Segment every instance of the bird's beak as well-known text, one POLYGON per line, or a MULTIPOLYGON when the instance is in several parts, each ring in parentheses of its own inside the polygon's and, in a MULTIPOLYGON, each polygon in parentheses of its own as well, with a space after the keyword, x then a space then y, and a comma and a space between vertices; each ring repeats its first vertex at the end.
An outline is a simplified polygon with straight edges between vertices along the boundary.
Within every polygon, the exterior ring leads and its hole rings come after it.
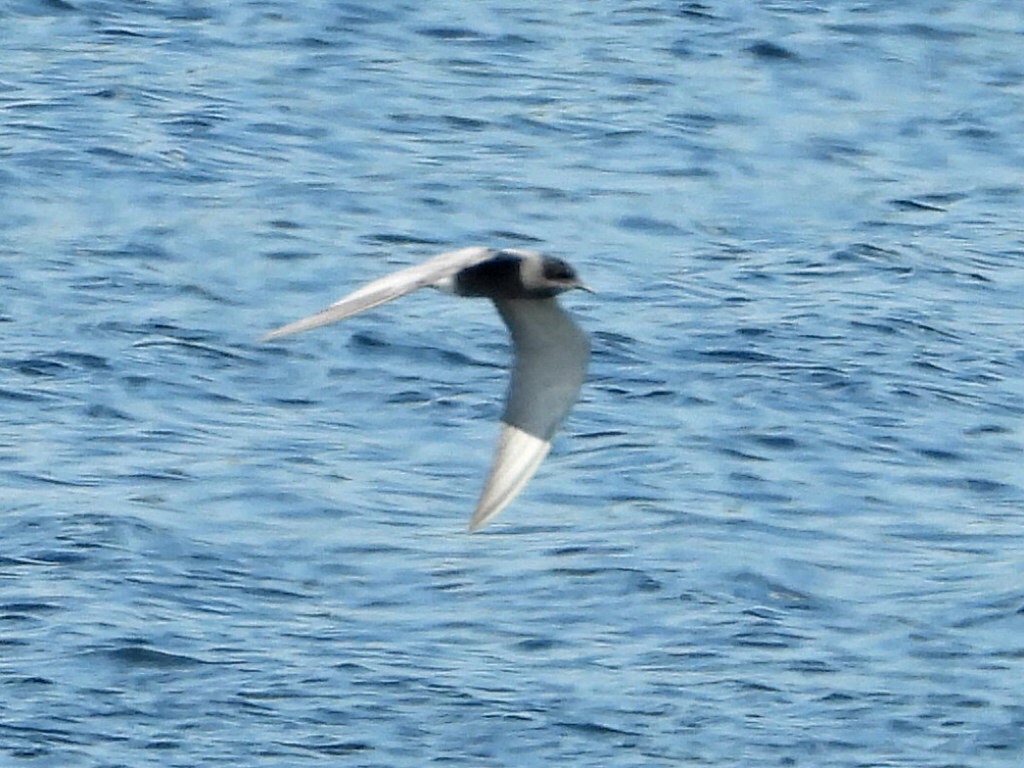
POLYGON ((582 282, 576 282, 573 287, 584 291, 592 294, 596 293, 595 289, 586 284, 582 282))

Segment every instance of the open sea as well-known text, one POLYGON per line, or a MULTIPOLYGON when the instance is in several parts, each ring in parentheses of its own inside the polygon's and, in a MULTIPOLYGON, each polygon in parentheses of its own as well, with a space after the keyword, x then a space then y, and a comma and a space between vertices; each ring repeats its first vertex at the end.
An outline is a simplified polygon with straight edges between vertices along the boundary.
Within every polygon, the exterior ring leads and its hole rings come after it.
POLYGON ((0 17, 0 766, 15 768, 630 766, 1016 768, 1024 757, 1024 5, 1018 0, 515 1, 5 0, 0 17), (571 293, 561 302, 594 339, 588 382, 546 461, 520 497, 480 534, 464 531, 493 449, 507 376, 508 337, 491 304, 422 291, 334 326, 271 344, 255 340, 268 329, 316 310, 365 281, 451 248, 474 244, 538 249, 568 259, 597 294, 571 293))

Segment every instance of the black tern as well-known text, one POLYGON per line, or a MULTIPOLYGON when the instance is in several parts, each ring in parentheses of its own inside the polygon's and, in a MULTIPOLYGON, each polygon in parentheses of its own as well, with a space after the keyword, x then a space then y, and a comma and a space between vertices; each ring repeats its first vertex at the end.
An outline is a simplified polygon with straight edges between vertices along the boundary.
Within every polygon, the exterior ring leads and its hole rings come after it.
POLYGON ((513 347, 511 378, 492 464, 469 524, 470 532, 481 527, 508 505, 523 488, 550 450, 552 436, 576 400, 585 377, 590 350, 589 339, 556 302, 556 295, 575 288, 590 291, 567 262, 532 251, 470 247, 439 254, 423 263, 400 270, 365 285, 314 314, 272 330, 262 337, 264 341, 326 325, 430 285, 462 297, 491 298, 511 334, 513 347))

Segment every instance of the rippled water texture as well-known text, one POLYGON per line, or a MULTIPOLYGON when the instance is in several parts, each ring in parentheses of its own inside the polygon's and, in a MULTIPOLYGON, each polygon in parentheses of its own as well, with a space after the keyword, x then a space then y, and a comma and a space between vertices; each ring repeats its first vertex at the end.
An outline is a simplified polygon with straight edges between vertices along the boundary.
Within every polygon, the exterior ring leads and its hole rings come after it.
POLYGON ((1024 752, 1024 484, 1022 478, 1024 267, 1024 7, 1018 2, 333 2, 147 3, 13 0, 0 6, 0 761, 2 766, 525 766, 1018 766, 1024 752), (568 258, 599 292, 563 301, 595 340, 589 381, 547 461, 519 499, 479 536, 463 532, 495 440, 508 348, 492 307, 426 292, 279 345, 254 341, 266 329, 319 308, 362 281, 456 245, 536 247, 568 258))

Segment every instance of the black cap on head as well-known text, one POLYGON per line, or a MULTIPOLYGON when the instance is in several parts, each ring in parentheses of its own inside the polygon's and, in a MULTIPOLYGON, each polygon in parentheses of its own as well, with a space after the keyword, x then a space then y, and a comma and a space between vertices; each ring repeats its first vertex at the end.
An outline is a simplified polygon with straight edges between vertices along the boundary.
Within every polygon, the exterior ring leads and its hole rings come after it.
POLYGON ((544 278, 554 281, 572 283, 579 282, 575 271, 569 264, 562 260, 554 257, 543 257, 542 270, 544 278))

